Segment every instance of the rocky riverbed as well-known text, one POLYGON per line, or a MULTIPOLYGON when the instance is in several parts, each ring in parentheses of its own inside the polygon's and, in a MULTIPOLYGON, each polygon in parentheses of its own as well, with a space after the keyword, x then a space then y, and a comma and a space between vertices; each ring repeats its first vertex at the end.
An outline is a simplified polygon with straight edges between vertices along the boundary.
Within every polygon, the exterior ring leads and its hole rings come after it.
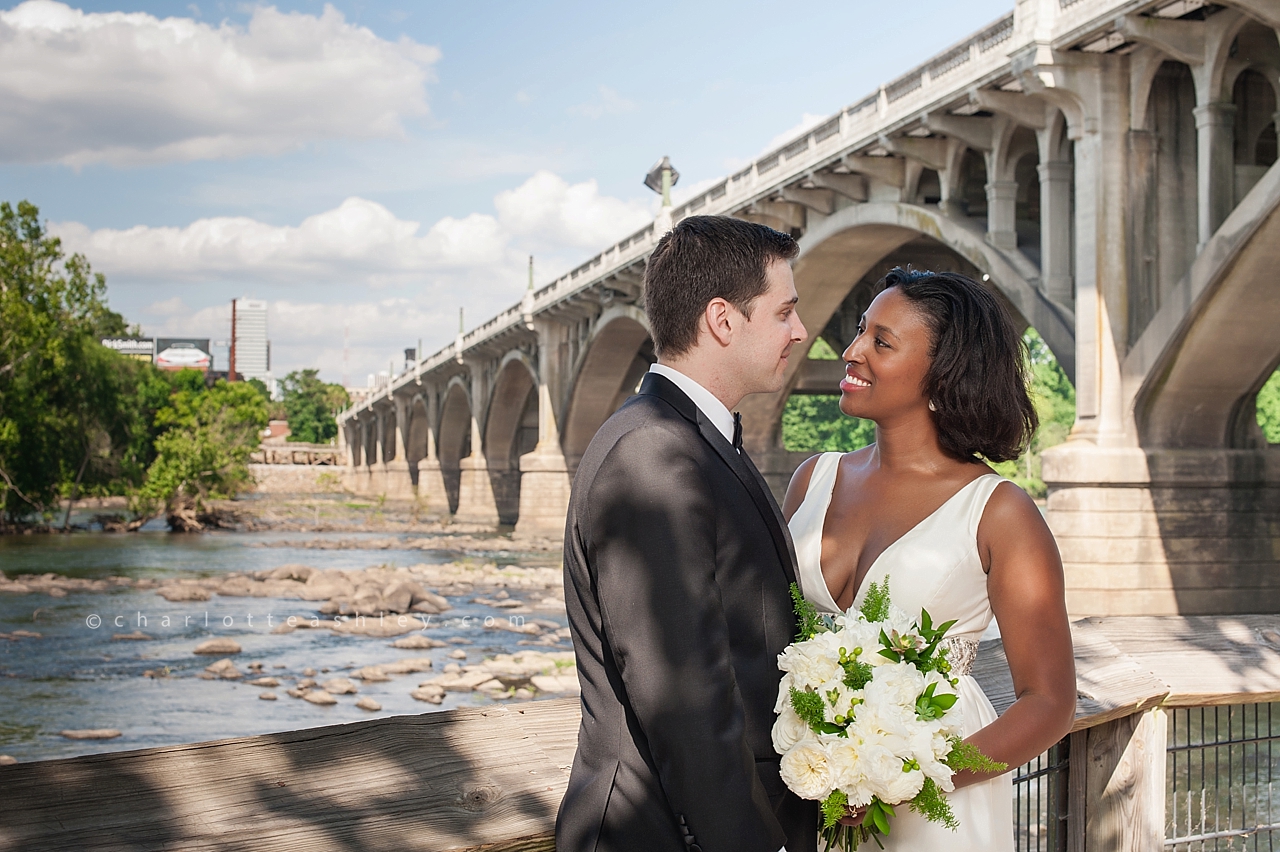
POLYGON ((222 559, 224 544, 206 537, 189 537, 192 547, 212 547, 218 558, 191 561, 187 570, 9 571, 8 550, 0 554, 0 679, 0 754, 24 760, 298 728, 390 713, 412 713, 461 705, 577 694, 577 679, 566 624, 559 553, 522 550, 525 544, 471 534, 435 537, 433 549, 406 535, 413 546, 383 547, 381 538, 341 537, 339 547, 313 547, 314 537, 262 539, 240 534, 223 540, 242 560, 222 559), (132 706, 140 695, 148 696, 142 713, 132 706))

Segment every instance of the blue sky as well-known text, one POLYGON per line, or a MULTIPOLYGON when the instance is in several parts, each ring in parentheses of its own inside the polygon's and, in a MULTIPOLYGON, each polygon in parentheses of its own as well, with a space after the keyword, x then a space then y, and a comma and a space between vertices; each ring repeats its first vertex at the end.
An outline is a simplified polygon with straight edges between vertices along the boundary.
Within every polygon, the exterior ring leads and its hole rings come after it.
POLYGON ((346 374, 355 385, 420 337, 429 352, 452 339, 459 305, 467 307, 469 327, 520 298, 526 255, 534 253, 542 283, 647 221, 655 199, 639 182, 649 165, 667 153, 682 173, 679 191, 722 176, 796 130, 807 117, 828 115, 1010 10, 1009 0, 812 3, 333 3, 230 4, 90 3, 69 6, 38 0, 0 11, 0 42, 10 60, 0 70, 0 111, 15 119, 0 134, 0 199, 36 202, 54 230, 108 276, 110 303, 147 332, 222 336, 232 296, 269 299, 275 372, 316 365, 332 381, 343 374, 342 336, 350 335, 346 374))

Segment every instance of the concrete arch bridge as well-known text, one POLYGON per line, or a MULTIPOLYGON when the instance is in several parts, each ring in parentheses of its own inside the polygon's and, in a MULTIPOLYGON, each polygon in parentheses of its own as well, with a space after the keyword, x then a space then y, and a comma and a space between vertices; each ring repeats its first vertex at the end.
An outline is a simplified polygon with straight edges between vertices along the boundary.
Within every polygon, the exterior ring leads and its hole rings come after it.
MULTIPOLYGON (((1280 362, 1280 183, 1276 134, 1280 84, 1279 0, 1018 0, 1014 12, 943 52, 605 250, 392 380, 340 417, 351 488, 360 492, 413 498, 459 521, 514 525, 517 533, 560 534, 573 471, 596 428, 631 393, 654 358, 640 296, 645 260, 659 235, 684 216, 709 213, 737 216, 792 232, 802 243, 795 270, 803 321, 838 350, 847 343, 878 275, 898 264, 962 271, 989 283, 1021 322, 1037 329, 1076 385, 1079 414, 1068 442, 1044 454, 1049 518, 1065 558, 1071 611, 1081 614, 1280 611, 1280 450, 1267 446, 1253 416, 1256 393, 1280 362)), ((748 399, 742 407, 746 445, 779 493, 800 458, 781 447, 780 416, 789 393, 835 392, 839 363, 794 359, 785 392, 748 399)))

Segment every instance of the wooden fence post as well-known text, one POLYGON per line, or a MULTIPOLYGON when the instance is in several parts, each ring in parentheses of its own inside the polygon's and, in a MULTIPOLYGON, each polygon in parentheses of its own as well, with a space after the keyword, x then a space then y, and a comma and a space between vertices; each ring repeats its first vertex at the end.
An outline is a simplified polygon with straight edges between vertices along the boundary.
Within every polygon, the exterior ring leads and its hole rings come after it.
POLYGON ((1083 771, 1084 779, 1073 778, 1071 782, 1072 817, 1068 825, 1077 833, 1083 828, 1083 844, 1073 837, 1069 842, 1069 849, 1085 852, 1162 852, 1164 843, 1167 718, 1162 708, 1154 708, 1090 728, 1073 739, 1073 744, 1084 738, 1085 749, 1072 751, 1071 770, 1073 776, 1083 771))

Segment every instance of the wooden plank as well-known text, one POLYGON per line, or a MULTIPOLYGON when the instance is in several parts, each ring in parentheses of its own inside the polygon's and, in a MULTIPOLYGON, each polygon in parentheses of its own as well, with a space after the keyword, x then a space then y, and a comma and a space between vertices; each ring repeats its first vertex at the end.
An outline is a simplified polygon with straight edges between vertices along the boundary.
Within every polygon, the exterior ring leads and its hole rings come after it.
POLYGON ((1156 708, 1139 714, 1129 715, 1094 726, 1087 732, 1085 753, 1078 756, 1072 753, 1073 769, 1083 768, 1085 792, 1084 849, 1114 852, 1163 852, 1164 839, 1166 718, 1163 709, 1156 708))
MULTIPOLYGON (((1077 688, 1077 707, 1073 732, 1137 712, 1160 703, 1168 693, 1168 686, 1115 646, 1090 618, 1071 624, 1076 664, 1077 688)), ((972 673, 1000 715, 1011 706, 1016 697, 1002 643, 998 640, 990 640, 981 644, 972 673)))
POLYGON ((1171 706, 1193 706, 1280 701, 1280 615, 1221 615, 1217 616, 1119 617, 1096 619, 1097 628, 1139 665, 1168 686, 1169 695, 1164 704, 1171 706))
POLYGON ((552 849, 551 831, 568 776, 562 768, 565 738, 577 736, 578 701, 553 701, 530 712, 497 705, 206 743, 0 767, 0 850, 253 850, 301 843, 313 850, 519 850, 552 849), (549 743, 555 759, 541 748, 549 743))

